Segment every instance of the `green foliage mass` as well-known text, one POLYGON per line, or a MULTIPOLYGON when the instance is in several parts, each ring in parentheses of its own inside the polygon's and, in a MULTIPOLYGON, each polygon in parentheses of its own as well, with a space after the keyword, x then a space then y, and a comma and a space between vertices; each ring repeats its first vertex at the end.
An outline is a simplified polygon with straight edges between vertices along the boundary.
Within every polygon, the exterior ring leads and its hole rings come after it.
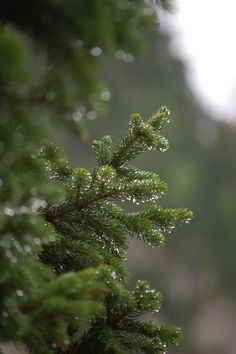
MULTIPOLYGON (((102 316, 97 316, 90 321, 89 330, 79 338, 75 338, 79 327, 74 324, 71 334, 71 340, 66 353, 91 353, 95 351, 99 353, 123 353, 127 350, 148 353, 164 353, 168 344, 178 344, 182 334, 178 328, 157 326, 154 322, 140 322, 139 317, 147 312, 159 312, 162 296, 148 285, 147 281, 138 281, 134 291, 128 291, 125 287, 128 275, 124 265, 128 236, 139 238, 154 246, 162 246, 164 239, 164 233, 172 231, 176 225, 189 221, 193 215, 188 209, 163 209, 157 202, 158 198, 166 192, 166 184, 154 173, 139 170, 129 164, 130 160, 147 150, 164 150, 168 147, 168 143, 160 134, 160 130, 165 123, 169 121, 169 111, 163 106, 158 113, 154 115, 145 123, 138 114, 132 115, 128 134, 117 144, 113 146, 111 138, 107 136, 100 140, 93 143, 93 147, 97 163, 97 167, 91 171, 81 168, 72 169, 66 164, 65 168, 58 168, 54 165, 50 169, 52 176, 64 186, 64 198, 57 203, 47 205, 41 212, 45 220, 52 225, 57 233, 56 241, 44 246, 40 257, 42 261, 50 266, 58 276, 87 269, 88 267, 95 268, 98 278, 106 288, 106 293, 103 300, 104 312, 102 316), (129 201, 135 204, 153 202, 145 211, 127 213, 119 204, 125 201, 129 201)), ((68 326, 72 326, 69 320, 68 326)))
POLYGON ((83 168, 72 169, 58 151, 48 145, 48 140, 55 140, 55 128, 61 123, 83 139, 87 137, 84 127, 84 116, 89 119, 105 109, 102 102, 108 99, 107 91, 98 82, 95 72, 99 53, 116 53, 118 49, 124 58, 138 51, 140 32, 154 25, 154 16, 147 2, 119 0, 98 2, 94 1, 39 1, 2 1, 0 5, 0 159, 0 188, 1 192, 0 215, 0 287, 0 342, 25 343, 31 353, 87 352, 86 350, 114 353, 130 350, 161 354, 170 343, 176 344, 180 336, 179 329, 140 322, 138 317, 145 312, 159 310, 161 297, 144 282, 139 282, 133 291, 126 290, 125 285, 128 276, 124 264, 128 235, 140 238, 154 245, 163 244, 163 233, 192 217, 188 210, 163 209, 156 203, 145 211, 134 213, 127 213, 114 201, 131 200, 136 203, 154 201, 166 191, 166 185, 153 173, 141 171, 127 164, 131 159, 148 149, 166 150, 167 142, 158 132, 168 118, 168 110, 162 109, 146 123, 136 114, 132 116, 129 133, 114 147, 109 136, 93 143, 98 166, 91 172, 83 168), (51 170, 61 184, 51 184, 46 171, 51 170), (79 330, 83 329, 85 321, 89 321, 89 329, 79 336, 79 330), (47 163, 38 152, 42 146, 47 163))
MULTIPOLYGON (((93 119, 99 114, 104 114, 106 102, 109 98, 110 93, 99 79, 96 71, 102 55, 115 55, 126 60, 132 60, 133 55, 139 52, 143 43, 141 39, 146 31, 154 28, 156 23, 154 12, 150 2, 139 0, 118 0, 58 1, 51 0, 35 1, 28 1, 2 0, 0 6, 0 70, 1 92, 2 99, 11 97, 11 103, 9 107, 15 110, 14 115, 23 113, 40 120, 46 115, 48 119, 67 126, 74 133, 79 134, 85 140, 87 136, 85 125, 86 119, 93 119)), ((167 1, 161 1, 157 7, 166 6, 167 1)))
MULTIPOLYGON (((49 230, 42 225, 42 236, 37 222, 32 218, 41 218, 34 213, 30 219, 28 209, 5 206, 4 215, 6 234, 1 240, 2 263, 4 271, 2 281, 4 291, 1 295, 1 311, 3 318, 1 322, 1 340, 23 340, 32 352, 44 353, 63 352, 71 353, 83 352, 116 353, 121 353, 127 350, 141 351, 145 353, 164 353, 169 343, 178 344, 181 334, 178 328, 157 326, 154 322, 140 322, 138 318, 148 311, 158 311, 160 307, 161 295, 150 287, 146 281, 139 281, 133 291, 129 291, 124 287, 128 275, 124 265, 128 236, 140 238, 152 245, 158 246, 163 244, 165 232, 169 232, 177 225, 190 220, 192 213, 185 209, 163 209, 157 202, 158 198, 166 192, 166 185, 155 173, 141 171, 129 165, 129 161, 139 154, 151 149, 163 151, 168 147, 168 143, 160 134, 160 130, 165 123, 169 121, 169 111, 163 107, 145 123, 137 113, 131 117, 129 131, 120 142, 114 146, 109 136, 93 143, 97 163, 97 167, 91 172, 83 168, 72 169, 63 158, 47 163, 47 167, 53 177, 63 185, 60 199, 56 204, 51 202, 41 208, 41 214, 47 223, 49 230), (154 202, 147 210, 129 213, 113 202, 131 201, 135 204, 154 202), (78 338, 79 326, 85 319, 90 319, 89 330, 78 338), (38 256, 45 265, 36 270, 39 265, 38 256), (18 237, 19 229, 24 236, 18 237), (30 230, 28 223, 33 225, 30 230), (22 224, 17 224, 18 218, 22 224), (11 277, 14 272, 14 282, 11 277), (42 243, 42 248, 37 248, 42 243)), ((42 152, 46 156, 50 156, 53 150, 49 147, 42 152)))

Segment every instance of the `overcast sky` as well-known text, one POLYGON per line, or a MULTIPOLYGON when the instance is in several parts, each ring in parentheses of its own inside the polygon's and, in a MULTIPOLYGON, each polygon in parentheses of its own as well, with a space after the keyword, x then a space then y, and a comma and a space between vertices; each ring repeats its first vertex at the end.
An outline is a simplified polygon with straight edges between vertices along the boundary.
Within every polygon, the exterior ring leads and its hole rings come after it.
POLYGON ((175 39, 173 45, 180 55, 186 59, 188 64, 188 78, 192 87, 197 95, 206 107, 212 112, 214 116, 232 120, 236 123, 236 0, 175 0, 176 10, 174 15, 167 19, 173 29, 175 39))

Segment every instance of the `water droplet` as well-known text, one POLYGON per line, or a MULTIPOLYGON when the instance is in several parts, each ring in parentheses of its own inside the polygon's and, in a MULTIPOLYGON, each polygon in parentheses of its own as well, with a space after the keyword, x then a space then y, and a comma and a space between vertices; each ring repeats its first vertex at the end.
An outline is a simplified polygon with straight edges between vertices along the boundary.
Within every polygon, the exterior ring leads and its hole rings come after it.
POLYGON ((96 56, 96 57, 101 55, 103 51, 102 50, 100 47, 93 47, 90 52, 92 54, 90 55, 96 56))
POLYGON ((26 253, 30 253, 32 249, 31 248, 29 245, 26 245, 24 246, 24 250, 26 253))
POLYGON ((83 47, 84 42, 81 40, 79 39, 74 42, 74 47, 77 49, 79 49, 83 47))
POLYGON ((18 289, 17 288, 16 293, 19 297, 23 297, 24 295, 23 291, 20 289, 18 289))
POLYGON ((19 209, 19 213, 24 214, 25 214, 30 210, 25 206, 21 206, 19 209))
POLYGON ((83 117, 82 113, 78 111, 76 113, 75 111, 72 115, 72 119, 76 122, 80 121, 83 117))
POLYGON ((111 274, 111 275, 115 280, 116 278, 116 274, 114 270, 111 274))
POLYGON ((13 216, 15 213, 14 209, 10 207, 5 207, 4 209, 4 213, 8 216, 13 216))
POLYGON ((41 243, 41 241, 39 237, 35 237, 33 241, 34 241, 35 244, 40 245, 41 243))
POLYGON ((91 121, 96 119, 97 115, 97 112, 92 110, 93 111, 89 111, 86 116, 87 119, 91 121))
POLYGON ((38 198, 32 197, 31 200, 32 206, 31 206, 33 211, 37 211, 40 208, 42 208, 46 207, 47 204, 46 201, 43 200, 38 198))
POLYGON ((123 61, 127 63, 131 63, 134 59, 133 55, 130 53, 125 53, 125 55, 123 57, 123 61))
POLYGON ((115 56, 116 58, 121 60, 122 59, 124 58, 125 54, 126 53, 122 50, 118 50, 115 54, 115 56))
POLYGON ((11 260, 11 263, 16 264, 18 261, 17 257, 13 256, 12 256, 10 260, 11 260))
POLYGON ((109 101, 111 98, 111 93, 110 92, 106 90, 107 91, 103 91, 100 96, 103 101, 109 101))

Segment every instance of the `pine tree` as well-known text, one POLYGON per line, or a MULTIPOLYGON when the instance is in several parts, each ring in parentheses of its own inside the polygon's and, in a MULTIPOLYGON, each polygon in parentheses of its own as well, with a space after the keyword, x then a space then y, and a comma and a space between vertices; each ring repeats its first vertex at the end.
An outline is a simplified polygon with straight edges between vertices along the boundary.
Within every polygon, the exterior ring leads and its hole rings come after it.
POLYGON ((144 212, 127 213, 120 206, 121 199, 137 202, 149 202, 165 192, 167 186, 153 173, 141 171, 127 164, 132 158, 148 149, 165 149, 168 143, 159 134, 159 130, 168 118, 167 110, 163 109, 145 124, 137 114, 132 117, 130 131, 117 146, 113 146, 109 136, 93 144, 98 166, 91 172, 81 168, 72 169, 60 152, 46 144, 53 137, 53 122, 61 123, 83 138, 84 129, 82 115, 86 116, 100 110, 105 91, 97 82, 94 72, 97 61, 94 48, 102 49, 105 54, 122 48, 124 54, 128 52, 134 53, 139 45, 139 32, 154 23, 145 1, 105 1, 98 7, 96 1, 56 3, 50 0, 35 2, 1 1, 0 8, 0 80, 1 86, 0 105, 0 159, 0 189, 1 193, 0 214, 0 351, 4 343, 25 343, 31 353, 71 353, 80 352, 121 353, 127 350, 162 353, 170 342, 177 343, 179 335, 178 329, 157 326, 152 323, 142 323, 138 317, 145 312, 159 310, 161 295, 152 290, 146 282, 139 282, 133 291, 128 291, 125 286, 129 275, 124 265, 128 235, 136 236, 154 245, 160 245, 163 241, 163 232, 190 218, 191 213, 185 210, 166 210, 155 204, 144 212), (51 171, 58 181, 53 185, 46 174, 51 171), (119 26, 107 12, 116 13, 119 26), (39 157, 38 150, 42 145, 46 146, 39 157), (92 26, 93 30, 89 34, 87 26, 92 26), (82 21, 77 19, 78 12, 82 21))
MULTIPOLYGON (((158 326, 153 322, 143 322, 138 318, 147 312, 159 312, 162 297, 160 293, 151 288, 146 281, 138 281, 134 290, 130 291, 125 288, 128 274, 124 264, 128 241, 128 236, 139 238, 153 246, 161 246, 164 241, 164 233, 170 232, 178 225, 191 219, 192 213, 186 209, 164 209, 159 205, 158 200, 167 190, 167 186, 156 173, 143 171, 129 164, 130 160, 147 150, 154 150, 165 151, 168 147, 168 141, 159 134, 162 126, 169 121, 169 110, 164 106, 145 123, 137 113, 131 116, 129 131, 114 147, 110 136, 106 136, 100 140, 93 142, 93 148, 98 166, 92 171, 82 168, 71 169, 67 163, 51 166, 52 176, 63 185, 65 196, 58 204, 49 204, 42 210, 42 214, 46 221, 53 226, 57 236, 55 242, 44 246, 41 256, 42 261, 50 266, 59 278, 64 274, 72 274, 76 271, 83 272, 89 269, 95 269, 98 279, 103 285, 105 290, 101 303, 103 307, 103 313, 90 319, 89 328, 79 339, 77 334, 79 327, 74 320, 68 322, 67 332, 70 339, 66 353, 124 353, 125 351, 164 354, 169 344, 177 345, 181 337, 181 332, 178 328, 166 326, 158 326), (120 206, 125 201, 130 201, 135 204, 145 203, 149 206, 144 210, 136 212, 128 212, 120 206)), ((89 293, 87 297, 94 296, 96 292, 89 293)), ((75 318, 80 319, 79 310, 75 318)), ((58 349, 57 353, 65 352, 58 349)))
POLYGON ((142 322, 139 318, 143 313, 159 311, 162 296, 148 285, 147 281, 138 281, 134 290, 128 290, 125 286, 129 275, 124 265, 129 235, 143 240, 154 246, 161 246, 164 241, 164 233, 169 232, 177 225, 190 220, 192 215, 187 209, 163 209, 157 201, 167 190, 167 186, 156 173, 143 171, 129 164, 130 160, 147 150, 156 150, 165 151, 168 147, 168 141, 160 135, 160 130, 169 120, 169 111, 163 107, 145 123, 137 113, 131 116, 129 131, 114 147, 110 136, 106 136, 102 139, 93 143, 97 166, 92 172, 82 168, 72 169, 64 158, 50 147, 44 149, 41 155, 48 159, 46 165, 50 175, 62 184, 59 201, 55 203, 50 202, 39 210, 47 225, 39 224, 40 216, 22 207, 18 209, 5 207, 1 225, 9 231, 1 240, 1 260, 4 270, 1 280, 4 285, 1 295, 1 341, 24 341, 32 353, 91 353, 95 351, 99 353, 123 353, 127 351, 149 353, 165 353, 169 344, 178 344, 182 334, 178 328, 166 326, 158 326, 153 322, 142 322), (128 212, 121 207, 123 201, 130 201, 135 204, 146 203, 148 207, 144 210, 136 212, 128 212), (89 329, 79 334, 85 320, 89 320, 89 329), (19 230, 28 230, 22 239, 17 238, 19 230), (42 262, 39 268, 39 256, 42 262))

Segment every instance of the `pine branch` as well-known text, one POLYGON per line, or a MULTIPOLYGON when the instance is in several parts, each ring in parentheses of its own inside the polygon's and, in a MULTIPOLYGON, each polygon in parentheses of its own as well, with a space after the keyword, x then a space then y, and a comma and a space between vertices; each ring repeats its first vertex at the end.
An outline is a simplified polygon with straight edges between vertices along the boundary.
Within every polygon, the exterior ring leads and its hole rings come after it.
POLYGON ((128 142, 119 149, 115 154, 111 162, 111 164, 114 168, 118 168, 120 166, 122 159, 128 151, 140 138, 144 137, 145 136, 141 134, 140 131, 137 131, 135 135, 133 137, 131 134, 127 136, 126 137, 124 140, 128 140, 128 142))
MULTIPOLYGON (((86 352, 111 353, 118 354, 128 349, 150 353, 164 354, 166 347, 169 343, 176 344, 180 335, 177 329, 162 329, 150 322, 140 322, 137 318, 147 312, 158 312, 160 308, 162 297, 160 293, 150 288, 148 283, 144 281, 138 281, 134 291, 127 291, 124 280, 128 278, 124 263, 128 236, 140 238, 154 246, 162 246, 164 239, 164 233, 169 233, 178 225, 189 222, 193 214, 188 209, 163 209, 156 201, 168 190, 166 185, 155 172, 142 171, 128 164, 131 159, 147 150, 153 149, 163 151, 168 147, 168 143, 159 133, 161 128, 169 119, 169 111, 163 106, 159 112, 151 117, 147 122, 143 122, 140 116, 136 114, 131 117, 129 133, 113 148, 111 138, 107 136, 93 143, 93 147, 98 166, 91 172, 83 168, 69 169, 67 162, 64 174, 61 179, 65 193, 65 197, 59 204, 49 205, 41 211, 46 221, 53 225, 59 237, 55 243, 44 247, 40 258, 55 270, 59 277, 72 270, 82 270, 90 266, 94 268, 98 277, 98 281, 104 284, 107 291, 102 303, 106 311, 103 315, 93 318, 87 334, 82 336, 80 341, 74 338, 66 353, 86 352), (120 207, 116 205, 115 201, 130 201, 136 204, 152 202, 151 206, 146 210, 128 213, 120 207)), ((60 170, 64 170, 62 162, 60 170)))

